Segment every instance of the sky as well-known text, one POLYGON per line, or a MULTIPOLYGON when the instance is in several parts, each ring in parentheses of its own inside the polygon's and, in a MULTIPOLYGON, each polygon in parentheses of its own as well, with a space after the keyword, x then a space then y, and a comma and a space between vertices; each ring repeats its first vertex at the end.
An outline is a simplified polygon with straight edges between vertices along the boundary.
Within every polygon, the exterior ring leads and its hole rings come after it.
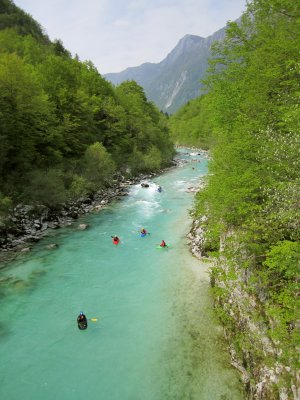
POLYGON ((82 61, 91 60, 101 74, 112 72, 119 72, 129 67, 138 66, 145 62, 157 63, 163 60, 183 36, 190 34, 206 37, 225 26, 227 21, 233 21, 239 17, 245 9, 246 0, 43 0, 14 0, 15 4, 37 20, 51 39, 61 39, 64 45, 73 55, 77 54, 82 61))

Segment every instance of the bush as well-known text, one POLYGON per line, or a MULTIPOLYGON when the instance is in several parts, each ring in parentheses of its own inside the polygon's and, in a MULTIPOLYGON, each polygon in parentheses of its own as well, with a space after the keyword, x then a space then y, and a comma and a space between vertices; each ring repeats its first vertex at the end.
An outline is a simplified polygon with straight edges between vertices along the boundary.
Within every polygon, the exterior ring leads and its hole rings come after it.
POLYGON ((133 150, 132 154, 129 158, 128 163, 129 169, 130 171, 133 175, 138 173, 144 170, 144 157, 142 152, 138 150, 136 146, 135 146, 133 150))
POLYGON ((145 167, 144 167, 146 171, 157 170, 161 167, 162 161, 162 157, 160 151, 154 146, 153 145, 144 157, 144 163, 145 167))
POLYGON ((0 228, 4 228, 6 225, 8 220, 7 218, 11 209, 13 205, 12 201, 9 197, 5 196, 0 192, 0 228))
POLYGON ((85 152, 84 159, 85 169, 84 174, 86 179, 90 183, 91 189, 95 189, 99 188, 109 181, 112 177, 116 169, 115 163, 110 155, 102 144, 103 143, 96 142, 88 147, 85 152))
POLYGON ((80 197, 84 196, 88 193, 89 189, 89 186, 87 181, 84 177, 77 175, 75 175, 69 189, 69 195, 71 199, 76 199, 80 197))
POLYGON ((67 192, 64 185, 62 177, 62 171, 55 169, 49 169, 45 171, 43 170, 37 170, 32 172, 28 174, 29 182, 27 186, 24 190, 25 199, 28 199, 35 203, 39 204, 43 204, 52 208, 56 207, 63 203, 67 198, 67 192))

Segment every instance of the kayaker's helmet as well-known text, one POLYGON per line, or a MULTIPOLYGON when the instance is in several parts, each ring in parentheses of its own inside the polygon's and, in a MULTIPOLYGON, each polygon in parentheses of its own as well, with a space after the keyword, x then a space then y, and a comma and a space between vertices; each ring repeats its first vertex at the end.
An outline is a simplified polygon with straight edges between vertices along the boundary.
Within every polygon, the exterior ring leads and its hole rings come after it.
POLYGON ((83 313, 84 312, 80 311, 80 315, 83 315, 83 313))

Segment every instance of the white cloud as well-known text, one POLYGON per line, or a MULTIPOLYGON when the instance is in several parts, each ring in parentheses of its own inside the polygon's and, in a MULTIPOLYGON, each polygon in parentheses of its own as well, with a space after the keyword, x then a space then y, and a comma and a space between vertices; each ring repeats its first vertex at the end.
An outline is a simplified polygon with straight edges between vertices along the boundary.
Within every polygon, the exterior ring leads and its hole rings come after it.
POLYGON ((77 53, 82 60, 91 59, 101 73, 116 72, 131 66, 136 66, 146 62, 159 62, 172 50, 180 39, 186 34, 193 34, 206 37, 223 27, 227 21, 237 19, 245 8, 245 0, 111 0, 54 0, 44 2, 37 0, 15 0, 15 4, 22 8, 33 16, 45 29, 51 39, 60 38, 64 44, 73 54, 77 53))

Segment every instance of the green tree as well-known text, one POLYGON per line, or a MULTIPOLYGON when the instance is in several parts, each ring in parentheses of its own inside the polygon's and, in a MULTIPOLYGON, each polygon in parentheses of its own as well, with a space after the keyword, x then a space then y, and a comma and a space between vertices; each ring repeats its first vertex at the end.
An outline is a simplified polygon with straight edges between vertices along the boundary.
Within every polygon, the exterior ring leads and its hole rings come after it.
MULTIPOLYGON (((31 69, 26 66, 20 58, 15 55, 0 54, 0 132, 2 145, 1 149, 0 174, 4 182, 9 181, 6 177, 14 175, 16 176, 21 175, 32 169, 33 164, 37 165, 42 165, 45 152, 49 156, 59 157, 59 153, 55 154, 55 150, 47 146, 47 134, 55 135, 55 131, 53 127, 55 123, 52 107, 31 69), (41 153, 37 152, 37 148, 41 150, 41 153)), ((53 158, 47 161, 52 162, 53 158)))
POLYGON ((169 119, 168 125, 170 129, 170 133, 173 140, 176 144, 182 145, 193 146, 207 150, 211 148, 213 144, 212 129, 212 125, 210 119, 212 113, 209 111, 209 99, 210 95, 206 94, 196 99, 190 101, 173 115, 169 119))
MULTIPOLYGON (((46 174, 50 183, 62 179, 62 184, 58 183, 57 190, 62 190, 64 201, 66 192, 72 199, 107 183, 116 168, 123 173, 130 170, 136 173, 143 170, 168 165, 173 154, 173 148, 165 122, 166 118, 162 116, 153 104, 147 100, 142 88, 134 82, 127 82, 115 88, 101 76, 91 61, 81 62, 78 56, 73 57, 59 39, 51 43, 38 23, 20 9, 11 0, 0 0, 0 137, 1 141, 0 154, 0 172, 1 188, 4 198, 9 197, 14 201, 41 201, 45 198, 46 188, 41 188, 41 197, 31 196, 27 188, 31 186, 30 176, 39 188, 41 175, 46 174), (98 142, 103 146, 93 152, 93 144, 98 142), (134 159, 134 149, 138 150, 142 157, 134 159), (56 178, 52 170, 60 171, 56 178)), ((53 198, 50 202, 56 207, 60 195, 53 193, 53 198)))
POLYGON ((87 180, 91 183, 92 187, 96 189, 104 185, 109 182, 113 175, 115 171, 115 165, 110 155, 102 144, 97 142, 88 147, 85 153, 84 159, 85 163, 85 176, 87 180))
POLYGON ((141 171, 147 168, 145 162, 149 165, 149 156, 146 154, 155 154, 154 164, 156 165, 159 159, 159 167, 168 165, 174 153, 172 142, 171 142, 165 116, 158 111, 154 104, 148 101, 142 88, 135 81, 127 81, 116 87, 116 95, 118 100, 126 112, 127 120, 127 131, 124 143, 128 146, 131 142, 131 148, 134 149, 132 154, 128 159, 128 164, 132 171, 137 171, 137 160, 142 160, 139 169, 141 171), (152 152, 153 145, 157 150, 152 152))
POLYGON ((9 0, 0 0, 0 30, 7 28, 15 28, 20 35, 30 35, 41 42, 48 43, 50 42, 48 37, 43 31, 39 23, 33 19, 30 15, 26 13, 21 9, 16 6, 13 1, 9 0))
POLYGON ((24 199, 29 200, 36 204, 41 204, 49 206, 51 208, 58 208, 63 202, 67 200, 67 192, 64 185, 62 171, 54 168, 50 168, 47 170, 35 170, 29 173, 27 177, 28 181, 26 186, 24 189, 24 199))
MULTIPOLYGON (((217 251, 221 237, 224 249, 219 260, 220 267, 214 271, 221 281, 215 292, 222 292, 222 298, 229 300, 232 289, 237 286, 258 304, 248 317, 257 325, 256 317, 261 321, 270 340, 277 348, 277 359, 267 360, 262 352, 257 352, 258 341, 253 332, 240 333, 229 315, 224 319, 234 344, 238 342, 237 351, 245 358, 245 348, 253 360, 247 366, 252 378, 257 377, 252 365, 263 367, 267 363, 274 367, 277 362, 290 366, 293 372, 298 366, 297 344, 299 337, 297 331, 299 303, 295 295, 299 289, 299 264, 300 218, 299 209, 300 188, 299 173, 300 136, 299 121, 299 55, 300 32, 299 17, 300 5, 290 0, 255 0, 249 3, 247 11, 238 23, 229 23, 224 42, 217 44, 206 81, 206 117, 212 132, 213 142, 207 187, 197 195, 196 209, 199 214, 206 213, 209 244, 217 251)), ((274 387, 268 389, 267 398, 276 398, 274 387)), ((292 371, 284 385, 289 388, 294 378, 292 371)))
POLYGON ((162 159, 161 154, 158 148, 154 146, 152 146, 147 153, 144 158, 145 167, 144 167, 146 171, 152 171, 159 170, 162 164, 162 159))
POLYGON ((299 317, 300 301, 299 297, 294 294, 299 293, 300 287, 299 273, 300 269, 300 243, 287 241, 282 241, 271 247, 270 251, 266 254, 266 259, 263 264, 264 268, 260 274, 262 281, 268 288, 268 295, 266 311, 268 316, 272 322, 273 328, 270 332, 273 340, 279 341, 284 348, 283 357, 287 363, 294 355, 294 350, 298 345, 300 338, 300 333, 295 324, 299 317))

